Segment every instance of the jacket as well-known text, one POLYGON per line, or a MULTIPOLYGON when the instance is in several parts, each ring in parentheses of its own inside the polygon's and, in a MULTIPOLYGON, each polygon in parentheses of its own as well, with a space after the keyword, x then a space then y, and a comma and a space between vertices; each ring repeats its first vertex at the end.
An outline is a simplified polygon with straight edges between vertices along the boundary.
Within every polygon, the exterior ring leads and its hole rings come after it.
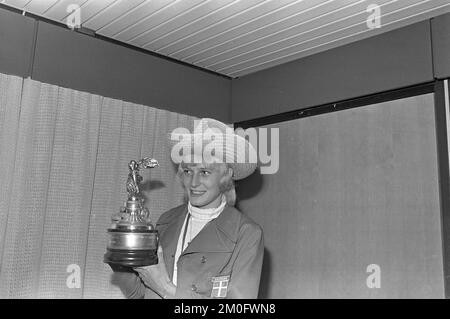
MULTIPOLYGON (((262 229, 259 225, 233 207, 227 205, 219 216, 204 227, 181 254, 177 264, 177 281, 176 298, 257 298, 258 294, 264 250, 262 229)), ((156 223, 156 228, 159 233, 159 242, 163 250, 165 263, 170 279, 172 280, 175 253, 179 236, 187 213, 187 205, 185 204, 165 212, 156 223)), ((128 283, 127 298, 134 298, 161 298, 150 289, 146 288, 136 275, 137 279, 128 283)))

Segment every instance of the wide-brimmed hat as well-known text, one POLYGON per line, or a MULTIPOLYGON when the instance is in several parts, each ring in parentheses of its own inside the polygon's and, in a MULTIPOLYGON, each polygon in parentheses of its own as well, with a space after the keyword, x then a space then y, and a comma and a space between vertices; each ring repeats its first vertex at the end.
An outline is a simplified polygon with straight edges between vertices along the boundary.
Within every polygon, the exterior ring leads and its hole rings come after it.
POLYGON ((242 179, 252 174, 255 170, 257 166, 257 153, 254 147, 242 136, 235 133, 232 127, 225 124, 217 120, 209 118, 204 118, 196 122, 193 134, 187 128, 177 128, 170 134, 171 148, 171 157, 173 162, 177 164, 182 162, 187 163, 198 163, 202 161, 206 161, 227 163, 233 170, 233 179, 238 180, 242 179))

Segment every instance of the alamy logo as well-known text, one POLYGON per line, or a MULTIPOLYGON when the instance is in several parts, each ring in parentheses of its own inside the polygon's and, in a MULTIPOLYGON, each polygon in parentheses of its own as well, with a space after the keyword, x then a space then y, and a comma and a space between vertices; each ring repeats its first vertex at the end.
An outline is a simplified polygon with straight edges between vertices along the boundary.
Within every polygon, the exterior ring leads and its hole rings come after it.
POLYGON ((279 168, 279 128, 248 128, 246 129, 238 128, 234 130, 230 127, 220 129, 212 127, 202 127, 202 122, 197 120, 193 123, 195 128, 193 134, 187 129, 183 127, 179 127, 173 130, 170 136, 171 140, 176 142, 171 149, 171 157, 174 163, 178 163, 185 162, 198 163, 202 161, 208 162, 235 163, 260 163, 260 174, 275 174, 279 168), (200 154, 203 156, 195 156, 192 154, 200 154))
POLYGON ((66 284, 68 288, 81 288, 81 270, 79 265, 75 264, 70 264, 69 266, 68 264, 66 271, 69 275, 66 280, 66 284))
POLYGON ((79 5, 75 4, 71 4, 67 6, 67 8, 66 12, 69 13, 66 20, 66 24, 69 28, 73 30, 76 28, 80 28, 81 26, 81 10, 79 5))
POLYGON ((375 264, 371 264, 367 266, 366 271, 366 272, 371 274, 367 277, 366 282, 367 287, 372 289, 375 288, 381 288, 381 269, 379 265, 375 264))
POLYGON ((370 13, 366 21, 367 27, 370 29, 381 28, 381 9, 379 5, 375 4, 372 4, 367 7, 366 12, 370 13))

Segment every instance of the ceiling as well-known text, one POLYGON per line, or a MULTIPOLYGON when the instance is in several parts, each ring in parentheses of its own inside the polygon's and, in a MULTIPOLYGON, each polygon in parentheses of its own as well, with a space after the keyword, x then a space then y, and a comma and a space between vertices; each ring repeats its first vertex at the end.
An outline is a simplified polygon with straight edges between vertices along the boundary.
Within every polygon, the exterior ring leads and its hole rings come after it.
POLYGON ((53 20, 65 23, 69 14, 66 10, 70 4, 77 4, 80 8, 82 27, 90 29, 103 36, 235 78, 319 52, 388 31, 442 14, 450 12, 450 0, 4 0, 0 3, 53 20), (376 11, 368 11, 368 6, 375 4, 379 6, 381 28, 368 28, 367 20, 376 11))

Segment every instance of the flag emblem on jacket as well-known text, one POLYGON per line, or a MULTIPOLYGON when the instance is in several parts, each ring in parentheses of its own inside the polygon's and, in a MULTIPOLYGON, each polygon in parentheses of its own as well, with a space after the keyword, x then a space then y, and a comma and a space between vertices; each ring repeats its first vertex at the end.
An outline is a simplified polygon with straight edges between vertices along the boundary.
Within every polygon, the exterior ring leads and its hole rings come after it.
POLYGON ((212 277, 211 282, 212 280, 213 285, 211 293, 211 297, 221 298, 226 297, 227 293, 228 285, 230 276, 222 276, 218 277, 212 277))

